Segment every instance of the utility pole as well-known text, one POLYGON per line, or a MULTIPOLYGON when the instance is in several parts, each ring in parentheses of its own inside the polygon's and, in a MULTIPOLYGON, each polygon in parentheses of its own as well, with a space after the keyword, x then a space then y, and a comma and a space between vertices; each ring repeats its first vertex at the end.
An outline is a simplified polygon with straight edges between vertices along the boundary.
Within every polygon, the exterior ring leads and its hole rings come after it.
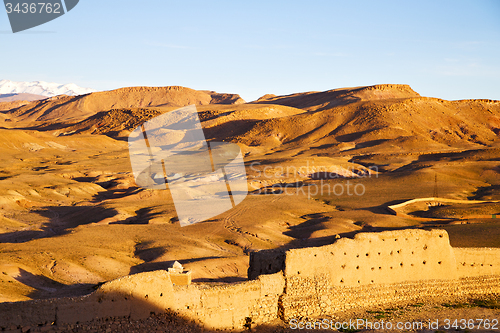
POLYGON ((435 180, 434 187, 433 196, 434 198, 438 198, 438 194, 437 179, 437 173, 435 173, 435 180))

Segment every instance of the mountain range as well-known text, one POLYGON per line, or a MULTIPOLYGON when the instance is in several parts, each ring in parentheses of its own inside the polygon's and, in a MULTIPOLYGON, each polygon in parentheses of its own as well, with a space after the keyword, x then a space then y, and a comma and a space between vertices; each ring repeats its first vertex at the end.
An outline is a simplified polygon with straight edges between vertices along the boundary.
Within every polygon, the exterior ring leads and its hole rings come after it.
POLYGON ((498 141, 500 130, 500 102, 490 100, 471 100, 449 101, 421 96, 408 85, 396 84, 382 84, 370 86, 335 89, 327 91, 298 93, 284 96, 266 95, 253 102, 247 103, 238 95, 195 90, 179 86, 161 87, 131 87, 77 96, 57 96, 40 101, 0 103, 0 120, 7 120, 10 128, 25 128, 35 126, 40 130, 55 130, 59 133, 80 133, 103 134, 116 138, 127 136, 136 126, 152 117, 176 108, 193 104, 197 105, 207 138, 212 139, 227 139, 245 146, 249 149, 290 149, 294 147, 334 147, 343 151, 349 147, 366 151, 381 149, 409 150, 420 149, 423 145, 430 149, 446 149, 450 147, 484 147, 498 141))

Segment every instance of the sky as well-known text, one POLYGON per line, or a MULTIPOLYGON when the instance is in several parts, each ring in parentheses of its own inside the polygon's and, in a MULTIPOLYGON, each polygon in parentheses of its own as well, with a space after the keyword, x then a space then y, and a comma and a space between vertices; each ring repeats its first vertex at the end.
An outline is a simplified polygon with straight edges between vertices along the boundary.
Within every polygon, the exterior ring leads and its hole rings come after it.
POLYGON ((196 1, 144 0, 140 1, 80 0, 79 4, 70 12, 50 22, 23 32, 13 34, 5 11, 0 11, 0 80, 70 83, 99 90, 108 90, 130 86, 183 86, 195 89, 239 94, 248 102, 270 93, 278 95, 385 83, 408 84, 421 95, 451 100, 475 98, 500 100, 500 4, 499 0, 338 1, 257 1, 196 1))

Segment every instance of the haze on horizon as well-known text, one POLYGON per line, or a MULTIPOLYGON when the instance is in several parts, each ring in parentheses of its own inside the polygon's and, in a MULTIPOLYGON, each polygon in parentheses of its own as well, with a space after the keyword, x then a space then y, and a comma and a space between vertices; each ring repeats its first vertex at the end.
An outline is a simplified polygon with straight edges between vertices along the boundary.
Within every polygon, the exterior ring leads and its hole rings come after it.
POLYGON ((268 93, 279 95, 308 91, 322 91, 336 88, 388 83, 408 84, 422 95, 452 100, 473 98, 500 99, 500 67, 497 56, 500 52, 500 3, 494 0, 477 2, 461 1, 416 1, 403 3, 396 1, 359 1, 354 3, 335 1, 318 1, 311 3, 292 1, 213 2, 195 1, 101 2, 89 0, 80 2, 74 10, 60 18, 25 32, 12 34, 5 11, 0 13, 0 40, 3 52, 0 56, 2 65, 1 78, 16 81, 42 81, 74 84, 99 90, 107 90, 130 86, 165 86, 174 85, 239 94, 248 102, 268 93))

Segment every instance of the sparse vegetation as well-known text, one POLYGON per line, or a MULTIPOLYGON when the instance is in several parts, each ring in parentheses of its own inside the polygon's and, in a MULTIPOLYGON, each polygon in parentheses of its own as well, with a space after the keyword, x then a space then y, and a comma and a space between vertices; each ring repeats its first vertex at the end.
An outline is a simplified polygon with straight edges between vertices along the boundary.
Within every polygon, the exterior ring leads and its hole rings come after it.
POLYGON ((423 307, 425 304, 423 303, 414 303, 416 304, 412 304, 411 306, 417 308, 423 307))
POLYGON ((490 309, 500 309, 500 299, 492 299, 488 300, 475 300, 474 299, 473 304, 479 307, 490 309))

